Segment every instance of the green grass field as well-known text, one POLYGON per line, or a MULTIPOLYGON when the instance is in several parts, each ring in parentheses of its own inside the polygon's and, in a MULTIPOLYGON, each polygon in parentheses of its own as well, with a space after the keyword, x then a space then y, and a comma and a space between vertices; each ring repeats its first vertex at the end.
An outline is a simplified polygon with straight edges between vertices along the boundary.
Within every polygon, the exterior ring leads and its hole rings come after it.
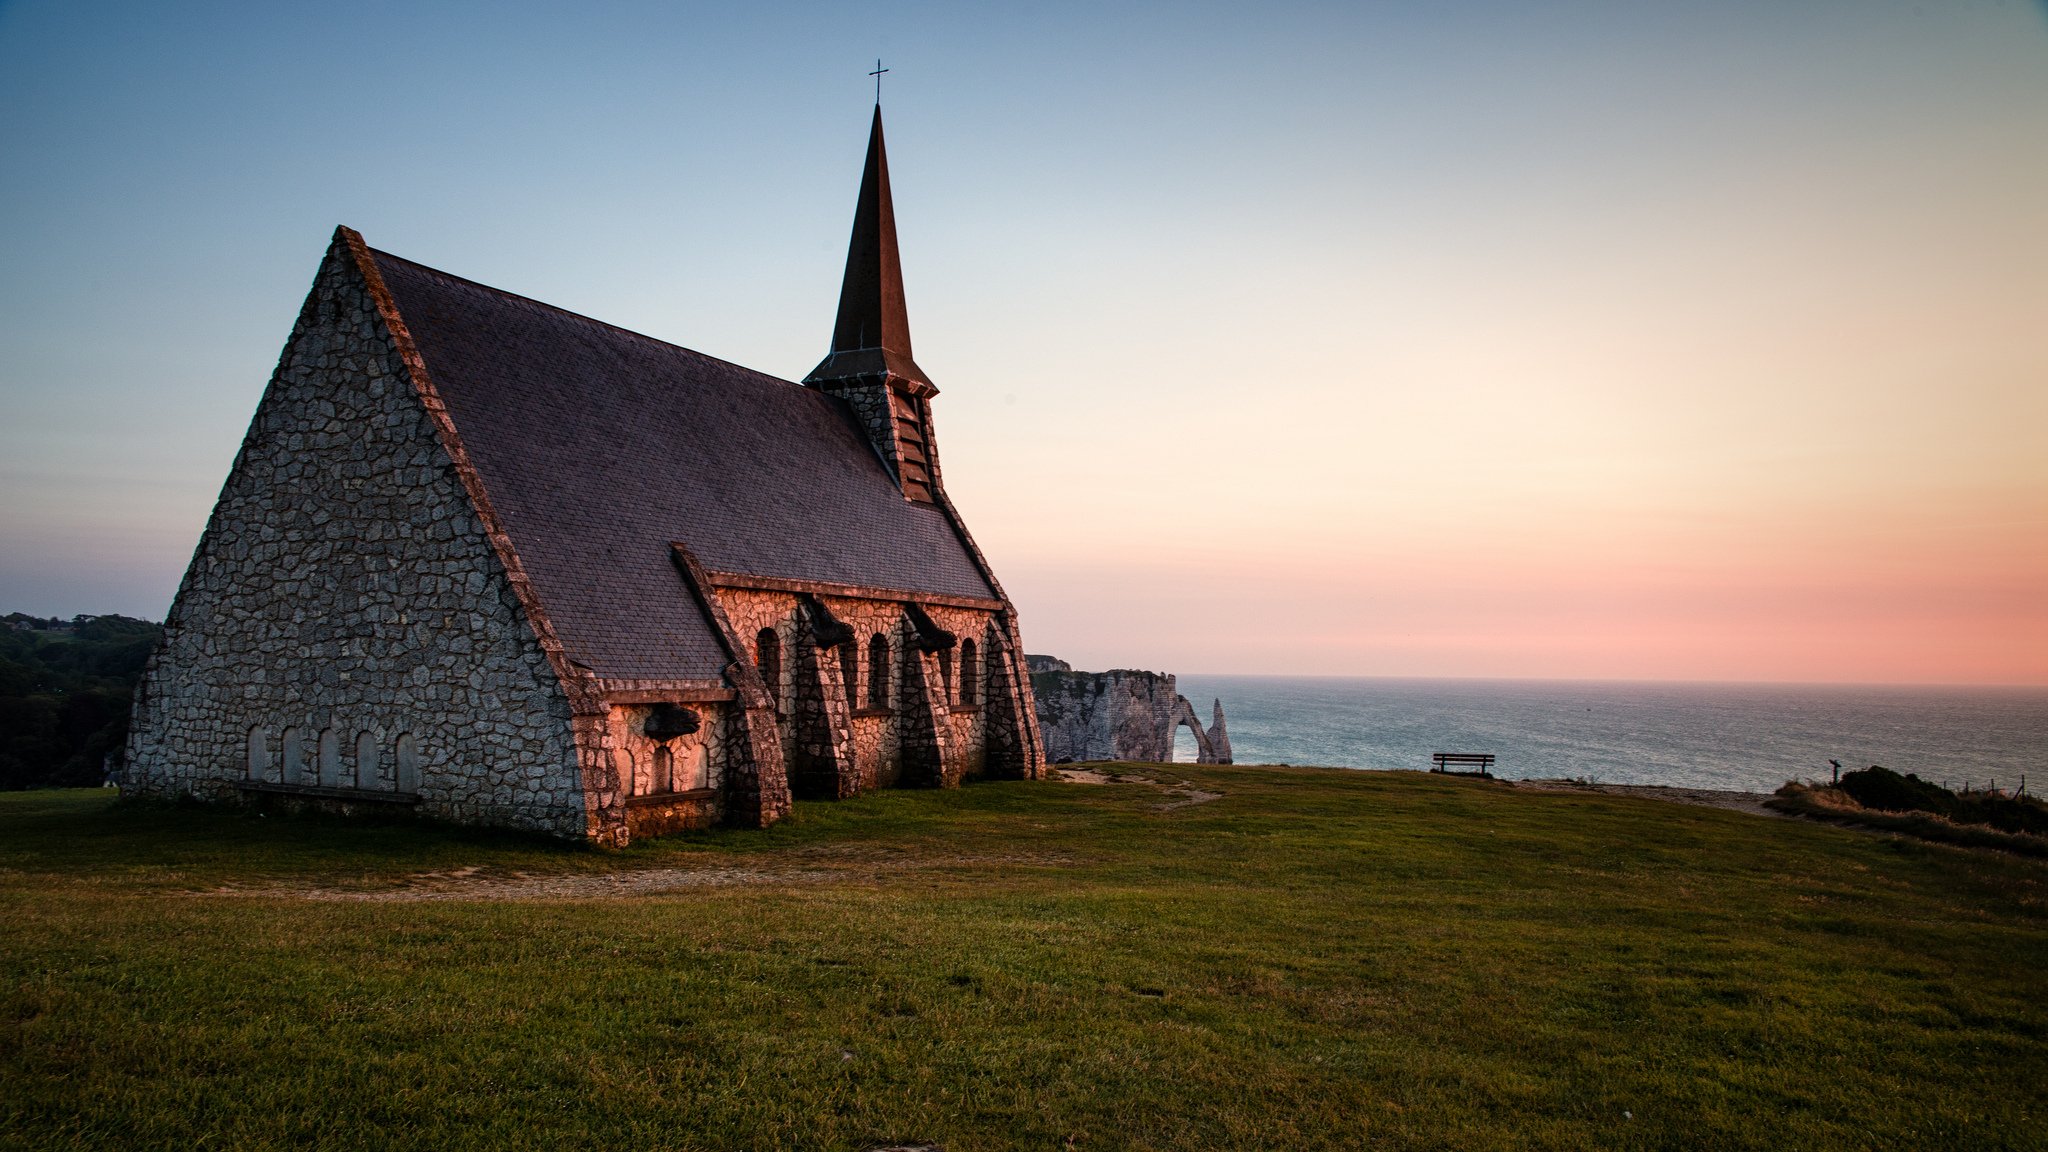
POLYGON ((997 1148, 2048 1148, 2048 868, 2043 862, 1795 821, 1623 797, 1534 792, 1415 774, 1176 766, 1147 769, 1224 795, 1185 807, 1155 786, 1003 783, 807 805, 775 830, 681 836, 610 855, 461 831, 118 804, 99 791, 0 794, 0 1147, 846 1149, 935 1141, 953 1152, 997 1148))

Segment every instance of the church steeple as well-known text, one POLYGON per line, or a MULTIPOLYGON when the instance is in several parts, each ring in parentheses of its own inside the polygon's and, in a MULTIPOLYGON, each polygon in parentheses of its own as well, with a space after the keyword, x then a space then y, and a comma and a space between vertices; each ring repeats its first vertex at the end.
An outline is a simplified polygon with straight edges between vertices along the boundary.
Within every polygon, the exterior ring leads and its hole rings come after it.
POLYGON ((912 357, 880 108, 876 106, 830 351, 803 383, 848 401, 878 453, 891 468, 906 499, 931 504, 938 481, 936 454, 931 442, 929 399, 939 392, 912 357))
POLYGON ((876 104, 830 352, 804 382, 810 383, 883 373, 930 388, 930 382, 912 358, 880 104, 876 104))

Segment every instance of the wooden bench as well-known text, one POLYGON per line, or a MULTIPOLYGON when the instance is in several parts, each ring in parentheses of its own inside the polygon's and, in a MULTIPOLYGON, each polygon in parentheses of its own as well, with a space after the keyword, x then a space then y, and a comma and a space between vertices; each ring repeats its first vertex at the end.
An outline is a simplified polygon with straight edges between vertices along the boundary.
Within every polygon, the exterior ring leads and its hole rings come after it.
POLYGON ((1432 754, 1432 773, 1478 776, 1491 779, 1490 770, 1496 759, 1495 754, 1477 754, 1436 752, 1432 754), (1477 771, 1453 771, 1452 765, 1474 767, 1477 771))

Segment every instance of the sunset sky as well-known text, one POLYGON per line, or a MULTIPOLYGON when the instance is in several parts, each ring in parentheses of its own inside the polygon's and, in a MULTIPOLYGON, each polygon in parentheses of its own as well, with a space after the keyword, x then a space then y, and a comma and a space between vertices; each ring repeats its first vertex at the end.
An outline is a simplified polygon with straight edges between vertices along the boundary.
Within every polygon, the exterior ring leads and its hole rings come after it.
POLYGON ((879 57, 916 358, 940 386, 935 425, 948 487, 1022 612, 1027 645, 1091 668, 1373 675, 2048 683, 2048 13, 2040 3, 1929 1, 1206 5, 935 5, 113 4, 33 0, 0 4, 0 612, 163 614, 335 224, 384 250, 794 380, 826 350, 879 57))

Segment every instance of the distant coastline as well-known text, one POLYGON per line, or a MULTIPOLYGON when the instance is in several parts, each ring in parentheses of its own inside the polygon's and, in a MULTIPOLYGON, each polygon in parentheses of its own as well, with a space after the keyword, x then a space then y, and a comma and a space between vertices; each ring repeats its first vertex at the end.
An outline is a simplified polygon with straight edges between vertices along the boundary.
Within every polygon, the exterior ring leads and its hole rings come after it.
POLYGON ((2016 782, 2021 773, 2048 773, 2048 687, 1985 687, 1419 679, 1182 674, 1179 684, 1190 698, 1221 696, 1231 701, 1231 731, 1238 762, 1427 770, 1432 751, 1492 752, 1499 757, 1496 774, 1509 779, 1582 779, 1605 783, 1770 793, 1790 779, 1825 779, 1832 759, 1854 768, 1879 764, 1957 786, 2016 782))

